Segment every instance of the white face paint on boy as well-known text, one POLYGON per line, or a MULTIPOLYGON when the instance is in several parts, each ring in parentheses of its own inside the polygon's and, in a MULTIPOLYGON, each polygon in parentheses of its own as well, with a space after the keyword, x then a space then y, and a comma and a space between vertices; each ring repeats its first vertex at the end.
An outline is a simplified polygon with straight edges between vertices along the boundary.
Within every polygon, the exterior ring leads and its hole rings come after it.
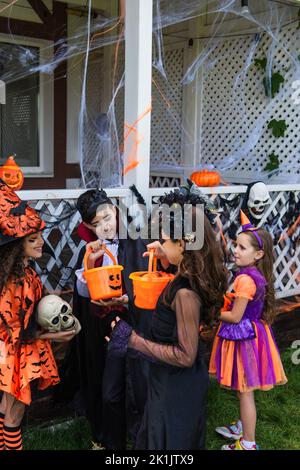
POLYGON ((96 213, 97 221, 96 230, 96 234, 98 239, 107 240, 113 240, 117 235, 117 211, 115 206, 111 205, 103 205, 98 208, 96 213))
POLYGON ((103 240, 113 240, 117 235, 117 213, 115 205, 105 204, 101 204, 98 208, 96 212, 96 216, 92 220, 90 224, 84 222, 84 225, 90 229, 94 234, 96 234, 98 239, 103 240))

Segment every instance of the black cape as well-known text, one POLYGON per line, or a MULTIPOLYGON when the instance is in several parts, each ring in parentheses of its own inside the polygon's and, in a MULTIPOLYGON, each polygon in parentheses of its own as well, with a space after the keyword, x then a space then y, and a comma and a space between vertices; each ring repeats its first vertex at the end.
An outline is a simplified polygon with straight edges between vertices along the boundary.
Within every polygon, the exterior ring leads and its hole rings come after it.
MULTIPOLYGON (((69 344, 60 374, 61 382, 56 388, 54 397, 56 401, 69 403, 77 413, 85 415, 90 422, 93 440, 103 442, 103 420, 102 379, 107 353, 107 343, 104 336, 109 336, 111 331, 110 324, 115 317, 113 312, 104 318, 100 318, 97 314, 98 307, 90 302, 90 299, 82 297, 78 294, 75 281, 73 300, 73 311, 81 324, 82 330, 69 344)), ((148 270, 148 258, 143 258, 142 254, 147 250, 146 246, 149 241, 140 239, 135 240, 119 240, 118 261, 124 268, 122 272, 123 285, 129 298, 129 310, 125 320, 132 324, 135 330, 146 337, 149 335, 153 311, 142 310, 134 306, 133 290, 132 281, 128 278, 132 272, 148 270)), ((126 393, 128 430, 130 436, 134 441, 143 414, 147 393, 148 364, 142 358, 129 358, 127 362, 126 393)), ((84 247, 79 255, 76 269, 81 268, 85 249, 84 247)))

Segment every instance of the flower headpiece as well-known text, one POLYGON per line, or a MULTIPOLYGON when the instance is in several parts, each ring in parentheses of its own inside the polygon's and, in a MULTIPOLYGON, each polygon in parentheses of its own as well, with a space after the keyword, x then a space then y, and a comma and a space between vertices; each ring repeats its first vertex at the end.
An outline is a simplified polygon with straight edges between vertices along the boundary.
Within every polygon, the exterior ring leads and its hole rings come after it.
MULTIPOLYGON (((195 207, 201 205, 204 213, 207 217, 212 225, 214 224, 216 215, 216 208, 213 202, 205 195, 201 191, 198 187, 189 180, 187 180, 187 185, 182 186, 178 189, 176 189, 160 197, 158 201, 160 205, 165 204, 171 208, 176 209, 174 213, 170 215, 170 221, 175 225, 182 224, 184 220, 183 213, 185 205, 191 205, 195 207), (177 207, 180 207, 181 211, 176 212, 177 207)), ((183 239, 187 242, 192 244, 195 240, 195 233, 189 231, 184 233, 184 226, 182 225, 183 233, 183 239)))
POLYGON ((187 184, 180 186, 180 188, 170 192, 159 198, 159 204, 166 204, 171 206, 177 203, 183 206, 185 204, 190 204, 194 206, 198 204, 203 206, 203 210, 206 216, 209 220, 212 225, 214 225, 217 214, 217 209, 213 201, 209 197, 202 193, 201 189, 191 181, 192 180, 187 179, 187 184))

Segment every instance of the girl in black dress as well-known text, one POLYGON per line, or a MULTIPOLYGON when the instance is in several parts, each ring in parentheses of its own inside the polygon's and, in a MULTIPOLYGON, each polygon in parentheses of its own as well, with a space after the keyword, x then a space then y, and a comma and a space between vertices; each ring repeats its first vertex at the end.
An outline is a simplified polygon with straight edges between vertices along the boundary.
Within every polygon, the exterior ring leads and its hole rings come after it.
MULTIPOLYGON (((175 239, 174 235, 179 224, 184 225, 178 216, 171 217, 171 224, 169 236, 162 230, 162 240, 148 245, 148 249, 155 248, 155 253, 165 268, 169 263, 177 267, 177 275, 160 296, 152 321, 151 340, 144 339, 125 322, 117 318, 112 324, 113 329, 108 348, 116 354, 124 354, 128 348, 129 355, 133 352, 147 356, 151 362, 148 396, 143 419, 136 445, 136 449, 161 450, 190 450, 205 449, 206 409, 207 390, 209 382, 207 368, 203 358, 204 346, 199 333, 200 322, 210 323, 217 315, 222 305, 227 285, 227 276, 223 263, 220 247, 216 240, 216 236, 207 218, 198 207, 192 207, 192 219, 194 228, 197 217, 202 217, 204 238, 202 248, 195 250, 187 249, 187 243, 191 241, 191 234, 184 231, 181 239, 175 239)), ((178 191, 167 196, 162 202, 171 205, 176 202, 184 212, 184 205, 191 202, 188 196, 178 198, 178 191)))

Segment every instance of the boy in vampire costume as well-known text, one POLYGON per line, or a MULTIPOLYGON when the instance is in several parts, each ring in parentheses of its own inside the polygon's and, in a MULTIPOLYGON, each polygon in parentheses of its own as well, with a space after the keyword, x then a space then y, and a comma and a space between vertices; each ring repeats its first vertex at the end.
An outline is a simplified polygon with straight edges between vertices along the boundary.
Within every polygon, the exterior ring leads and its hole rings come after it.
POLYGON ((150 310, 144 311, 134 306, 132 284, 129 276, 133 271, 147 271, 148 260, 141 255, 147 250, 147 240, 137 239, 119 239, 119 210, 108 197, 104 190, 89 190, 80 196, 77 202, 77 208, 83 220, 78 228, 78 235, 95 250, 90 256, 96 267, 109 264, 109 259, 99 248, 101 239, 117 260, 123 267, 122 276, 124 295, 111 301, 101 301, 97 304, 91 302, 86 284, 82 275, 82 268, 85 246, 79 254, 74 288, 73 309, 82 326, 81 332, 71 343, 66 355, 64 367, 61 373, 62 382, 56 398, 70 401, 74 399, 75 407, 81 407, 90 423, 95 448, 101 448, 100 443, 107 449, 125 449, 127 429, 131 438, 135 439, 143 413, 147 392, 147 376, 148 364, 141 358, 118 358, 108 355, 105 337, 109 335, 111 322, 118 316, 127 321, 146 337, 149 330, 152 314, 150 310))

